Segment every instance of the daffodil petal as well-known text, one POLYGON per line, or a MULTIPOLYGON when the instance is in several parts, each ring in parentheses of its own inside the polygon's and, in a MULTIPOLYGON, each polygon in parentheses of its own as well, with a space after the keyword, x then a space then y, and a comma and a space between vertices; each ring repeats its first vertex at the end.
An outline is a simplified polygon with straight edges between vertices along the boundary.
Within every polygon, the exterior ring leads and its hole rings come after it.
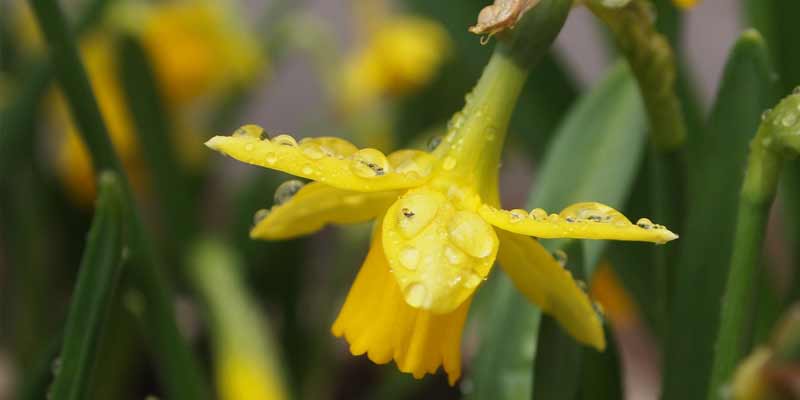
POLYGON ((566 208, 558 214, 549 214, 541 209, 535 209, 529 213, 524 210, 503 210, 487 205, 481 206, 478 212, 483 218, 493 225, 502 229, 519 234, 541 238, 563 238, 638 241, 650 242, 662 244, 679 237, 664 226, 655 224, 646 218, 642 218, 634 224, 618 211, 612 208, 599 203, 586 202, 572 205, 566 208))
POLYGON ((563 268, 535 239, 500 230, 496 230, 500 240, 500 249, 498 253, 498 260, 502 268, 510 277, 519 291, 525 295, 527 299, 538 306, 544 312, 553 316, 568 333, 581 343, 590 345, 601 351, 605 348, 605 339, 601 322, 588 296, 577 284, 568 270, 563 268))
POLYGON ((396 200, 400 193, 396 191, 371 192, 365 193, 338 189, 328 185, 317 182, 312 182, 305 185, 285 203, 274 206, 267 215, 258 220, 250 233, 251 238, 276 240, 293 238, 315 232, 323 228, 327 224, 348 224, 368 221, 382 214, 396 200))
POLYGON ((487 276, 494 262, 498 246, 498 240, 493 228, 474 212, 457 209, 442 192, 426 187, 409 190, 390 207, 383 220, 383 244, 389 264, 407 303, 412 307, 431 311, 435 313, 449 313, 461 305, 487 276))
POLYGON ((452 386, 461 375, 460 347, 463 327, 465 322, 471 299, 465 301, 451 313, 437 314, 409 306, 390 271, 382 246, 381 231, 379 227, 376 231, 369 253, 350 290, 338 316, 331 329, 333 334, 338 337, 344 336, 350 345, 352 355, 366 354, 374 363, 383 364, 394 359, 401 371, 412 374, 416 378, 421 378, 427 373, 434 373, 442 365, 452 386))
POLYGON ((413 157, 403 158, 401 163, 392 163, 391 159, 397 159, 401 157, 387 157, 378 150, 367 148, 359 150, 353 145, 342 139, 328 137, 303 139, 299 143, 289 135, 279 135, 271 139, 263 138, 264 130, 256 125, 245 125, 230 136, 215 136, 205 143, 208 147, 243 162, 281 171, 298 176, 321 182, 340 189, 364 192, 391 190, 407 188, 418 186, 425 182, 430 174, 434 159, 432 155, 419 151, 413 152, 413 157))

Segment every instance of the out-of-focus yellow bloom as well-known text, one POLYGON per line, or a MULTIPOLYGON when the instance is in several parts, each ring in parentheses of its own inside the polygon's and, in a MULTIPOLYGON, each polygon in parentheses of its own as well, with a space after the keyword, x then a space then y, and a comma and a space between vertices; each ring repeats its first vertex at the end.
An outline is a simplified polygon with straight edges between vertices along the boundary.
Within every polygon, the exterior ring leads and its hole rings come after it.
POLYGON ((226 354, 217 369, 220 400, 278 400, 287 398, 281 386, 277 381, 271 369, 261 363, 250 354, 226 354))
POLYGON ((373 148, 358 149, 350 143, 338 138, 307 138, 298 143, 288 134, 266 139, 262 127, 246 125, 229 136, 216 136, 206 143, 208 147, 239 160, 316 181, 303 186, 299 181, 289 181, 278 189, 274 208, 257 212, 251 238, 282 239, 310 233, 329 223, 353 223, 377 219, 371 249, 332 328, 333 335, 346 337, 353 355, 365 354, 376 363, 395 361, 400 369, 419 378, 443 365, 452 385, 461 373, 460 349, 461 331, 474 292, 487 277, 496 258, 518 288, 529 299, 557 319, 563 328, 579 341, 602 350, 605 346, 604 331, 587 294, 576 284, 568 270, 564 268, 532 237, 633 240, 663 243, 678 237, 668 230, 645 219, 634 224, 614 209, 597 203, 578 203, 552 215, 540 209, 506 211, 499 208, 498 168, 511 110, 507 103, 492 101, 498 98, 516 98, 525 79, 505 79, 520 72, 509 59, 496 55, 490 62, 462 112, 452 118, 447 135, 431 153, 415 150, 399 150, 387 156, 373 148))
POLYGON ((740 364, 734 374, 731 386, 731 398, 735 400, 755 400, 772 398, 769 394, 770 390, 764 378, 764 368, 771 359, 774 353, 768 348, 763 346, 758 348, 740 364))
POLYGON ((391 16, 376 24, 377 29, 368 39, 366 44, 347 57, 342 68, 341 102, 346 111, 361 109, 386 96, 400 96, 419 88, 430 81, 438 70, 449 50, 450 42, 446 32, 440 25, 433 21, 419 17, 409 16, 391 16))
MULTIPOLYGON (((113 32, 127 26, 140 39, 155 70, 157 83, 165 97, 174 121, 175 134, 172 138, 181 152, 180 157, 189 164, 195 164, 202 156, 196 150, 197 136, 187 119, 193 101, 203 97, 222 95, 225 91, 252 81, 264 67, 266 63, 263 53, 253 39, 232 16, 232 11, 221 7, 219 3, 196 0, 145 6, 138 4, 123 4, 116 17, 111 19, 116 25, 83 40, 81 44, 81 52, 99 105, 116 151, 136 186, 143 176, 131 118, 117 75, 113 32)), ((95 195, 93 172, 87 152, 60 96, 56 96, 57 121, 59 126, 65 126, 66 135, 58 150, 58 166, 72 195, 82 204, 90 204, 95 195)))
POLYGON ((202 95, 215 94, 232 86, 245 84, 251 81, 266 65, 266 60, 252 34, 243 29, 243 24, 217 2, 197 0, 184 2, 176 2, 149 7, 144 13, 140 33, 142 42, 152 61, 159 81, 165 88, 164 92, 171 104, 183 104, 202 95))
POLYGON ((694 7, 698 2, 699 4, 699 0, 673 0, 673 3, 677 6, 684 9, 688 9, 694 7))

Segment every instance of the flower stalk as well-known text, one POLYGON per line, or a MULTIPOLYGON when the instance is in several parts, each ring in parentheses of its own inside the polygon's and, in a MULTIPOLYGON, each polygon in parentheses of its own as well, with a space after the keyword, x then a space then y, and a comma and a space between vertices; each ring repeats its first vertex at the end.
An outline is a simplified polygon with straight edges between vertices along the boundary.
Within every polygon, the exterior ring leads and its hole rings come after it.
POLYGON ((586 3, 590 10, 607 25, 612 32, 619 48, 626 57, 637 80, 650 120, 652 140, 656 147, 665 152, 671 152, 680 148, 686 140, 686 126, 680 103, 676 93, 676 65, 673 51, 666 37, 655 29, 652 5, 644 0, 634 0, 622 8, 609 8, 593 2, 586 3))
POLYGON ((762 122, 750 146, 750 153, 740 196, 734 245, 718 333, 708 399, 717 399, 721 388, 730 378, 745 349, 746 326, 751 317, 753 298, 753 286, 762 252, 762 247, 769 211, 774 199, 783 163, 787 157, 796 157, 800 151, 800 91, 787 97, 773 110, 765 112, 762 122))

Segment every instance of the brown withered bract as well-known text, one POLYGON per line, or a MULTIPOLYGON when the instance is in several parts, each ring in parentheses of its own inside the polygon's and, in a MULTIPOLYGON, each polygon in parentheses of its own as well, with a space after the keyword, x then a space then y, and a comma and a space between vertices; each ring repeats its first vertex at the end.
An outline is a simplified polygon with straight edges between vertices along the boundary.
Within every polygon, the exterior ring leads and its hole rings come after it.
POLYGON ((494 0, 493 4, 485 7, 480 11, 476 25, 469 28, 470 32, 481 35, 486 34, 490 36, 508 29, 512 29, 520 19, 524 13, 538 4, 539 0, 494 0))

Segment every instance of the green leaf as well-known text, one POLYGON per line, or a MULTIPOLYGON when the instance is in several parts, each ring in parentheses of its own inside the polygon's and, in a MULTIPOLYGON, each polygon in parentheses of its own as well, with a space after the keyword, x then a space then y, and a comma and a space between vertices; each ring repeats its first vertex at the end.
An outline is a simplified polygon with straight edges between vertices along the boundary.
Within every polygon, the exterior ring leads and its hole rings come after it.
POLYGON ((129 231, 131 265, 136 267, 130 269, 132 277, 141 291, 145 300, 144 315, 148 337, 153 345, 153 352, 163 375, 163 381, 167 397, 176 398, 202 399, 207 397, 209 392, 205 387, 200 368, 188 344, 178 331, 173 306, 173 295, 162 274, 162 268, 139 216, 124 170, 116 155, 75 43, 58 3, 54 0, 30 0, 40 29, 45 37, 56 77, 66 99, 67 104, 89 153, 95 170, 108 169, 117 173, 120 179, 129 231))
POLYGON ((126 61, 119 64, 119 74, 139 142, 140 153, 149 166, 149 176, 154 187, 154 192, 160 200, 162 221, 167 221, 166 226, 173 241, 177 245, 188 243, 195 230, 194 216, 192 209, 195 202, 190 200, 186 181, 173 141, 172 130, 152 68, 140 43, 134 37, 124 36, 118 44, 118 59, 126 61))
POLYGON ((110 310, 113 295, 119 278, 123 260, 124 209, 119 180, 113 173, 106 173, 101 176, 99 184, 99 195, 94 218, 81 264, 67 319, 60 362, 51 391, 53 400, 82 399, 86 397, 89 386, 90 371, 97 357, 96 349, 110 310))
MULTIPOLYGON (((542 165, 538 182, 529 202, 530 208, 560 209, 572 203, 582 201, 600 201, 613 206, 620 206, 626 197, 640 161, 646 140, 644 109, 636 85, 627 67, 621 64, 610 71, 607 77, 574 106, 556 133, 542 165)), ((530 398, 533 391, 534 361, 537 347, 554 346, 553 342, 537 335, 541 316, 538 310, 518 293, 506 276, 497 276, 493 284, 484 289, 492 302, 480 320, 481 350, 475 363, 473 397, 477 399, 488 398, 506 399, 530 398)), ((576 273, 581 276, 589 276, 602 251, 603 242, 585 243, 583 257, 573 257, 586 267, 576 273)), ((537 380, 537 391, 549 392, 547 385, 577 385, 578 376, 562 375, 553 381, 537 380)), ((570 339, 553 339, 564 344, 564 351, 580 353, 579 345, 570 339)), ((570 241, 563 240, 544 243, 550 249, 567 249, 570 241)))
POLYGON ((734 47, 726 65, 719 92, 706 129, 690 136, 688 146, 690 167, 686 229, 681 234, 679 259, 674 271, 676 278, 671 307, 671 319, 665 354, 663 397, 669 399, 697 399, 706 396, 712 354, 713 342, 717 327, 722 290, 730 260, 738 195, 742 180, 748 144, 759 123, 762 112, 774 101, 773 76, 764 42, 756 31, 748 31, 743 34, 734 47))

